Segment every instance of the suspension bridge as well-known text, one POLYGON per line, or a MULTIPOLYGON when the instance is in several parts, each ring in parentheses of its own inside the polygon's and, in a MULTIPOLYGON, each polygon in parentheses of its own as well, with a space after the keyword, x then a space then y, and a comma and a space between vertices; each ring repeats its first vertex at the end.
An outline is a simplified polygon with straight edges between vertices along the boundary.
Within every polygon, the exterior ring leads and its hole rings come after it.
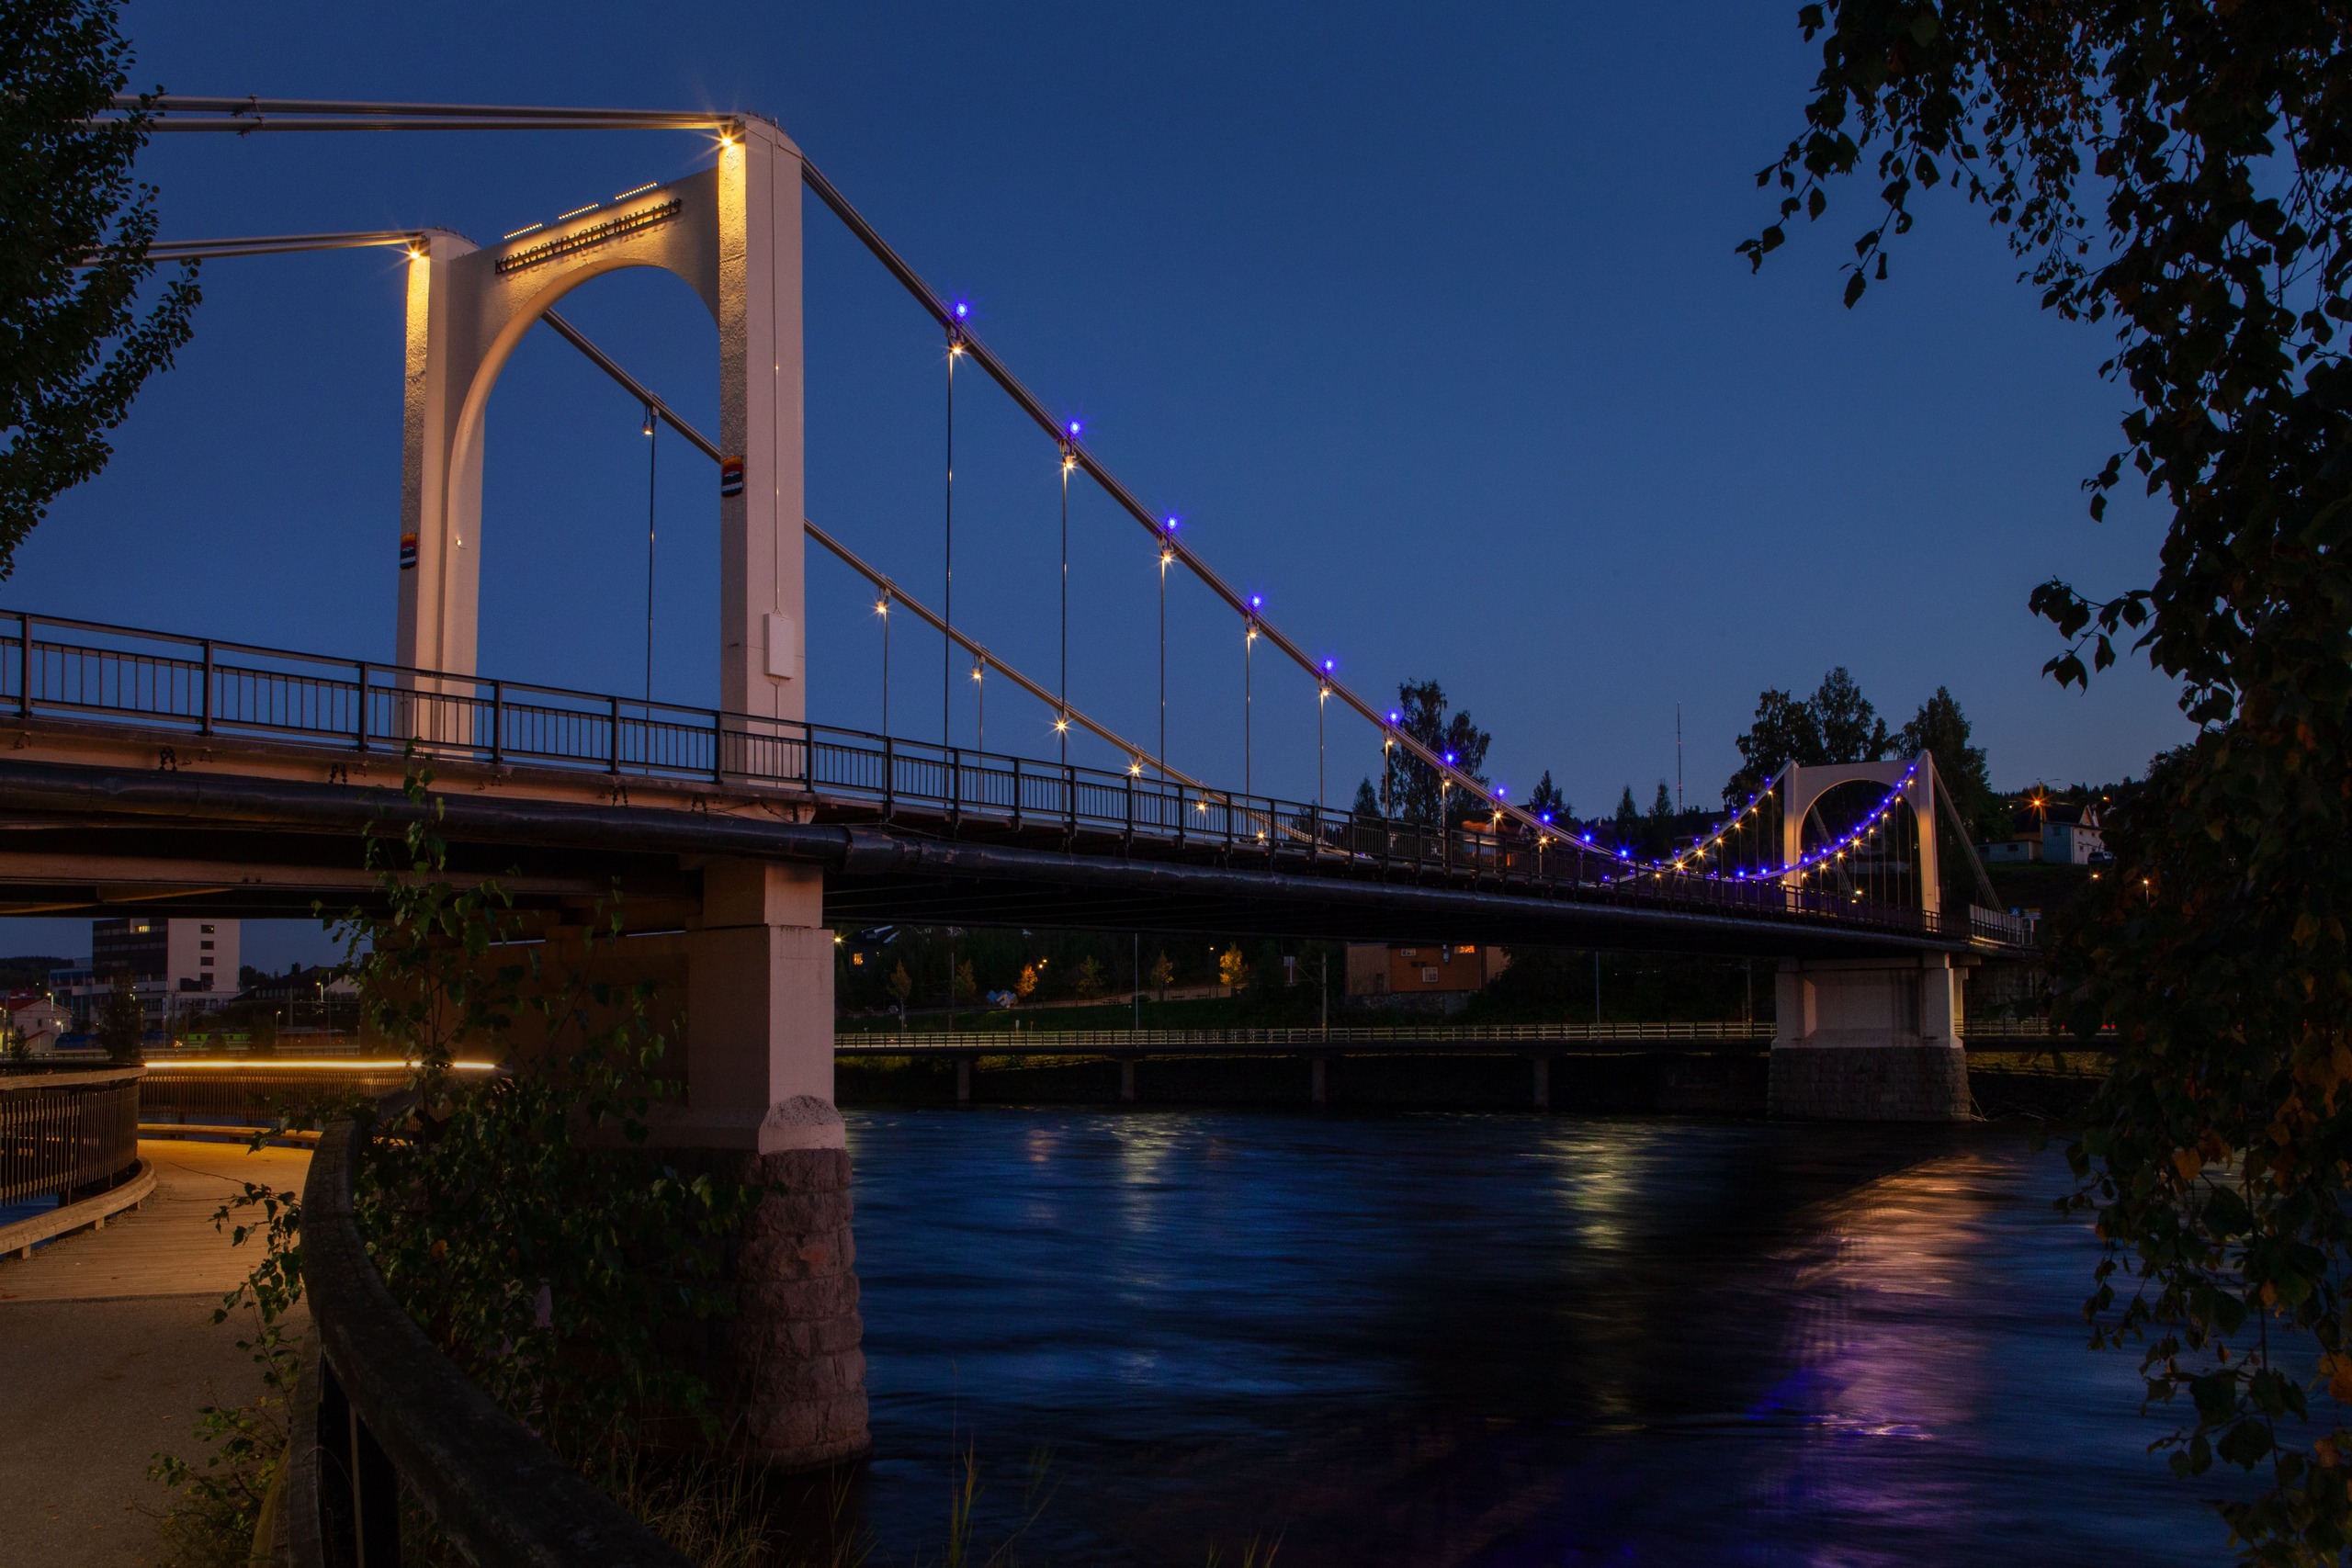
POLYGON ((1772 1100, 1781 1114, 1939 1120, 1968 1114, 1958 1022, 1967 968, 2028 948, 2026 926, 1999 910, 1927 758, 1785 771, 1699 838, 1653 860, 1511 799, 1351 685, 1222 575, 1030 389, 774 123, 754 116, 167 96, 152 129, 171 132, 673 130, 708 138, 709 165, 479 244, 447 229, 172 241, 153 251, 163 261, 389 246, 405 254, 403 448, 394 647, 311 650, 56 617, 31 604, 0 611, 0 914, 147 908, 190 915, 302 915, 372 898, 364 838, 417 810, 400 786, 424 765, 456 879, 496 876, 540 933, 557 941, 618 887, 628 966, 683 998, 685 1093, 656 1127, 665 1146, 748 1151, 792 1190, 783 1224, 838 1269, 784 1264, 761 1298, 776 1324, 820 1325, 762 1369, 750 1444, 797 1463, 857 1451, 865 1434, 846 1220, 847 1156, 833 1099, 833 929, 897 921, 1676 949, 1779 959, 1772 1100), (718 523, 718 704, 705 709, 512 680, 477 667, 485 408, 516 344, 544 322, 713 466, 718 523), (933 604, 804 507, 803 192, 869 252, 939 332, 944 397, 940 594, 933 604), (1377 809, 1255 792, 1245 686, 1243 779, 1197 777, 1169 757, 1165 584, 1181 571, 1222 604, 1249 660, 1263 647, 1312 681, 1317 759, 1336 722, 1378 750, 1377 809), (954 599, 956 381, 977 372, 1013 402, 1061 479, 1061 648, 1055 679, 1021 670, 974 637, 954 599), (1128 736, 1069 700, 1069 495, 1089 484, 1136 528, 1159 575, 1162 612, 1156 734, 1128 736), (719 327, 718 429, 701 431, 555 309, 591 278, 631 266, 668 270, 695 288, 719 327), (882 707, 865 729, 812 722, 807 694, 833 651, 808 646, 806 553, 812 543, 864 582, 882 634, 882 707), (978 718, 990 683, 1043 710, 1041 754, 959 743, 953 694, 968 689, 978 718), (888 666, 893 634, 943 660, 939 729, 892 722, 888 666))

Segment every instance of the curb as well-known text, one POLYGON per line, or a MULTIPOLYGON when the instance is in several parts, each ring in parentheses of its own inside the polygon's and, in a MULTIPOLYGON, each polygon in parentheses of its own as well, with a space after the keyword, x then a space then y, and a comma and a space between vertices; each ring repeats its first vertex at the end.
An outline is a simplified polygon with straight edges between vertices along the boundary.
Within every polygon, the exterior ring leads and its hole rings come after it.
POLYGON ((0 1258, 12 1254, 28 1258, 35 1246, 85 1226, 102 1228, 107 1217, 141 1203, 155 1190, 156 1176, 152 1162, 141 1159, 137 1176, 106 1192, 0 1228, 0 1258))

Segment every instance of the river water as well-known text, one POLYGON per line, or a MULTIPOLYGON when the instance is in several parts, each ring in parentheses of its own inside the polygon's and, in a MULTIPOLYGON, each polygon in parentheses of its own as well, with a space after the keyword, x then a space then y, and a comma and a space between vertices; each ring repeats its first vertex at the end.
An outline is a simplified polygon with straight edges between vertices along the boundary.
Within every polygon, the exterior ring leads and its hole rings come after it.
POLYGON ((980 1477, 975 1562, 1013 1538, 1021 1563, 1197 1565, 1279 1540, 1279 1565, 2183 1563, 2225 1561, 2220 1526, 2144 1448, 2169 1422, 2138 1414, 2134 1357, 2086 1351, 2078 1308, 2097 1250, 2084 1223, 2052 1212, 2066 1180, 2063 1157, 2008 1127, 1887 1128, 1476 1114, 1354 1117, 1259 1112, 971 1109, 851 1113, 876 1454, 859 1504, 881 1564, 940 1562, 963 1454, 980 1477))

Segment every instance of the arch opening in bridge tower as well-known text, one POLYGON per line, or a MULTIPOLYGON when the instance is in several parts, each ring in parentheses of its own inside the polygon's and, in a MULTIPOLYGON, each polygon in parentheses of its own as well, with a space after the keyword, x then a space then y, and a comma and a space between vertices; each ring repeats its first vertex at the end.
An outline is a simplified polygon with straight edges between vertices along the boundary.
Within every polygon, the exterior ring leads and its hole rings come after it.
MULTIPOLYGON (((718 590, 718 464, 659 420, 649 436, 644 400, 586 356, 549 322, 524 335, 503 366, 486 411, 480 570, 479 668, 501 677, 710 709, 720 705, 709 637, 718 590)), ((717 327, 699 297, 673 272, 638 266, 605 274, 571 292, 557 309, 560 319, 626 367, 700 434, 717 429, 717 327)), ((625 710, 631 752, 638 743, 633 700, 625 710)))
MULTIPOLYGON (((719 706, 757 718, 798 721, 806 712, 802 521, 804 480, 799 152, 774 127, 752 120, 722 141, 711 169, 644 189, 482 248, 448 231, 430 231, 412 253, 408 276, 398 664, 453 677, 473 674, 479 640, 482 462, 490 392, 521 337, 571 291, 603 273, 647 265, 677 274, 699 295, 719 328, 719 706)), ((445 683, 423 680, 423 690, 438 694, 445 683)), ((447 703, 424 705, 446 716, 447 703)))

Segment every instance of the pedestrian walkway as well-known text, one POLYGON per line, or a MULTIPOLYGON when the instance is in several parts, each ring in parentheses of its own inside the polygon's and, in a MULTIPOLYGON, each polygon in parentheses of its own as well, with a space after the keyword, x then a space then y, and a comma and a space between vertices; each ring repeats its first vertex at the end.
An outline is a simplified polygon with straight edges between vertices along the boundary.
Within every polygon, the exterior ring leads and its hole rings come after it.
POLYGON ((51 1568, 131 1568, 164 1561, 158 1528, 168 1496, 145 1472, 158 1451, 199 1457, 191 1428, 201 1405, 243 1402, 259 1390, 258 1372, 234 1341, 251 1336, 251 1314, 215 1325, 212 1311, 259 1255, 257 1239, 234 1247, 210 1217, 246 1180, 298 1190, 309 1165, 307 1152, 273 1148, 252 1154, 239 1145, 141 1140, 140 1154, 156 1167, 158 1189, 142 1209, 43 1246, 28 1259, 0 1259, 0 1516, 11 1520, 6 1560, 51 1568))

